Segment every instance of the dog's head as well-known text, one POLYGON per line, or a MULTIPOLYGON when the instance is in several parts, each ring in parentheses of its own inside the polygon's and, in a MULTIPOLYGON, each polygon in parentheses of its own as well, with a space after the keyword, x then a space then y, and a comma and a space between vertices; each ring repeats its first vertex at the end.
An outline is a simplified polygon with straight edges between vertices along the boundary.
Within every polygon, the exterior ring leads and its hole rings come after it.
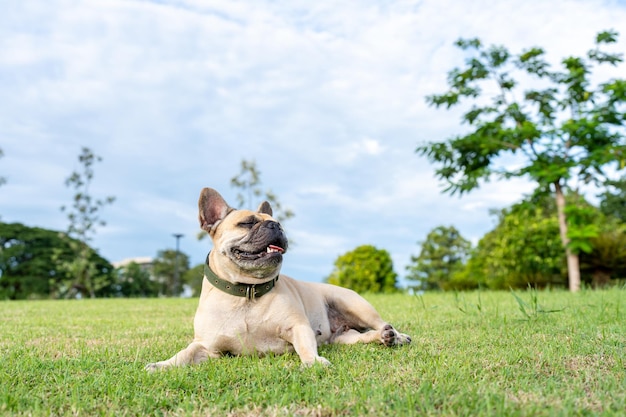
POLYGON ((237 210, 229 206, 218 192, 209 188, 204 188, 200 194, 199 203, 199 220, 201 228, 207 232, 213 241, 214 248, 211 252, 210 262, 212 270, 223 278, 234 282, 251 283, 270 278, 274 278, 278 275, 282 262, 282 255, 287 250, 288 242, 285 234, 279 223, 272 218, 272 210, 269 202, 263 202, 259 207, 256 212, 248 210, 237 210))

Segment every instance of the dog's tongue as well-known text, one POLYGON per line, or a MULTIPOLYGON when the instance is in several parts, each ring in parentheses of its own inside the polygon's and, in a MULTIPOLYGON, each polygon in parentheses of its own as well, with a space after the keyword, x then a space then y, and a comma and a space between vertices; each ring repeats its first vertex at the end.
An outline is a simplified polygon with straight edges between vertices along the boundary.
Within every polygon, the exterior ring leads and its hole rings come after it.
POLYGON ((284 253, 284 249, 281 247, 274 245, 269 245, 268 248, 268 252, 271 251, 279 252, 280 253, 284 253))

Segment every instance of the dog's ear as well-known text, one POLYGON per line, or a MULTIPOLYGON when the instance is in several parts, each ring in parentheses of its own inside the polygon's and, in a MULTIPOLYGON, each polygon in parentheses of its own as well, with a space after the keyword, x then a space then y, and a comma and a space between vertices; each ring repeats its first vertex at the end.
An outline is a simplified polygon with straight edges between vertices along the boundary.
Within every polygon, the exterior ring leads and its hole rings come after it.
POLYGON ((273 214, 273 211, 269 203, 270 202, 264 201, 259 206, 257 210, 258 213, 267 214, 270 216, 274 215, 273 214))
POLYGON ((199 209, 199 220, 201 228, 210 234, 211 232, 223 218, 225 218, 228 213, 233 210, 223 198, 216 190, 209 188, 204 188, 201 192, 198 203, 199 209))

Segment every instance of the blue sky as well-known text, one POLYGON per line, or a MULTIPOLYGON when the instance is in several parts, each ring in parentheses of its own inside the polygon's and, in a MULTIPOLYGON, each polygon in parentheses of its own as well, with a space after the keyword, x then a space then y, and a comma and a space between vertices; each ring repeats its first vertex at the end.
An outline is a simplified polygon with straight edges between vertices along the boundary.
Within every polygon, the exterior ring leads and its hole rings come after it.
MULTIPOLYGON (((155 256, 158 250, 175 247, 172 233, 184 233, 181 248, 195 264, 202 262, 211 244, 197 240, 197 198, 202 187, 213 187, 234 205, 236 192, 228 182, 238 172, 241 159, 255 160, 263 181, 296 216, 284 225, 296 245, 285 255, 284 272, 302 280, 319 281, 329 274, 337 256, 365 243, 390 251, 398 275, 403 276, 411 255, 419 252, 418 242, 437 225, 453 225, 474 242, 495 225, 488 209, 507 207, 533 188, 522 180, 490 183, 463 198, 446 196, 433 174, 435 168, 413 151, 423 141, 441 140, 461 131, 458 112, 427 107, 424 97, 445 90, 446 72, 464 61, 461 52, 452 45, 459 37, 479 37, 486 43, 504 44, 513 50, 542 45, 555 63, 563 56, 587 52, 597 31, 613 28, 622 35, 616 50, 626 50, 626 5, 619 1, 586 0, 521 1, 451 0, 399 1, 263 1, 9 0, 0 6, 0 149, 0 174, 9 181, 0 188, 0 216, 3 221, 63 230, 68 222, 58 207, 69 204, 72 194, 63 181, 78 167, 77 156, 84 145, 104 159, 95 166, 94 197, 116 196, 116 202, 101 212, 108 225, 99 230, 93 244, 110 262, 137 256, 155 256)), ((624 75, 624 66, 603 72, 603 76, 624 75)))

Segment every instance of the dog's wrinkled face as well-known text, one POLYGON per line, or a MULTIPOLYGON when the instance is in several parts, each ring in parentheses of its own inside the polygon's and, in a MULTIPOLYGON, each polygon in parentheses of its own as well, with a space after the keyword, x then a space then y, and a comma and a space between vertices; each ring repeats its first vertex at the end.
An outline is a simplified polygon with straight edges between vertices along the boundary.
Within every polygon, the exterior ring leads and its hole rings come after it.
POLYGON ((216 249, 226 256, 242 270, 263 279, 266 275, 265 271, 269 272, 279 268, 282 262, 282 255, 287 247, 287 240, 281 226, 267 214, 245 210, 233 211, 227 215, 216 229, 213 240, 216 249))
POLYGON ((282 262, 282 254, 287 250, 288 242, 282 227, 272 217, 272 209, 267 202, 262 203, 256 212, 248 210, 236 210, 230 207, 215 190, 206 188, 202 190, 199 202, 199 218, 201 227, 208 232, 213 241, 214 251, 218 252, 220 259, 216 260, 218 269, 224 268, 235 275, 242 275, 257 279, 274 278, 279 272, 282 262))

